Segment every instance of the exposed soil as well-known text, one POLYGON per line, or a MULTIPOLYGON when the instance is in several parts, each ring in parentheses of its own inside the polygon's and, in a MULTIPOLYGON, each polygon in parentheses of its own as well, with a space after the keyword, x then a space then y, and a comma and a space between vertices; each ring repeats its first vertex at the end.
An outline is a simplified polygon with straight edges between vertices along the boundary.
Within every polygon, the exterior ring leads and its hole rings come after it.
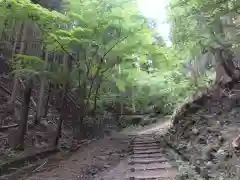
MULTIPOLYGON (((233 140, 239 135, 240 121, 240 108, 238 104, 239 94, 239 87, 236 86, 233 91, 225 91, 218 89, 212 89, 208 94, 208 96, 203 96, 200 101, 194 101, 202 103, 191 104, 188 109, 192 109, 186 113, 182 113, 182 115, 174 119, 173 126, 169 131, 168 135, 163 138, 173 145, 172 146, 186 158, 188 159, 191 164, 198 168, 200 173, 204 178, 209 179, 219 178, 228 179, 238 179, 240 176, 240 162, 239 153, 232 145, 233 140), (191 108, 194 106, 198 108, 191 108)), ((187 112, 186 109, 183 111, 187 112)))
MULTIPOLYGON (((62 153, 58 153, 57 155, 41 160, 41 162, 36 168, 29 172, 21 173, 21 177, 25 180, 61 180, 87 180, 93 179, 96 174, 118 164, 120 160, 124 158, 127 154, 127 151, 130 140, 128 137, 118 133, 115 133, 111 136, 107 136, 102 139, 94 141, 87 145, 79 149, 79 151, 71 155, 67 155, 62 153)), ((7 180, 15 179, 12 177, 8 176, 7 180)), ((17 179, 21 179, 19 175, 17 179)))
MULTIPOLYGON (((55 180, 53 179, 59 180, 63 179, 74 180, 78 179, 87 180, 98 180, 102 179, 107 180, 121 180, 126 178, 127 172, 131 166, 129 163, 129 158, 131 159, 129 146, 135 136, 147 136, 144 134, 152 134, 154 138, 154 134, 162 134, 168 129, 170 121, 162 121, 155 124, 149 126, 143 127, 134 127, 128 128, 123 131, 119 133, 114 133, 110 136, 106 136, 102 139, 93 141, 89 144, 84 146, 77 151, 79 152, 73 153, 65 154, 61 152, 53 156, 39 160, 38 163, 34 163, 28 166, 32 168, 24 169, 26 168, 19 169, 19 173, 12 173, 14 174, 1 177, 10 180, 15 180, 17 176, 18 179, 33 180, 50 180, 48 179, 55 180)), ((164 171, 165 172, 163 168, 171 169, 171 164, 160 164, 161 172, 164 171)), ((140 161, 140 164, 136 168, 142 172, 139 168, 143 166, 140 161)), ((172 175, 176 174, 176 172, 172 173, 168 172, 172 175)), ((144 176, 150 175, 146 173, 142 175, 144 176)), ((161 148, 158 148, 159 154, 161 148)), ((149 166, 155 167, 154 164, 149 166)), ((164 157, 163 153, 160 155, 164 157)), ((136 156, 137 160, 140 158, 136 156)), ((168 163, 171 161, 169 159, 168 163)), ((159 169, 159 164, 157 168, 159 169)), ((158 169, 157 172, 159 174, 158 169)))

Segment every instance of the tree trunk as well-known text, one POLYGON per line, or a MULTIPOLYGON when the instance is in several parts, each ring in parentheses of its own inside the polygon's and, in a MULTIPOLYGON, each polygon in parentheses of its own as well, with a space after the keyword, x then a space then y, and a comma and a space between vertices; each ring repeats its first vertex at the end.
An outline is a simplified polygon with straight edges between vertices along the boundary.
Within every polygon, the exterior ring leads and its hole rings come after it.
POLYGON ((79 103, 80 111, 79 111, 77 120, 73 122, 73 133, 74 139, 78 139, 78 137, 84 138, 86 134, 85 132, 85 128, 84 119, 87 113, 86 105, 85 101, 86 95, 86 84, 87 84, 86 82, 81 85, 80 86, 78 90, 79 100, 80 100, 79 103))
POLYGON ((98 79, 96 90, 94 100, 94 106, 92 112, 92 116, 94 116, 96 112, 97 106, 97 101, 99 97, 99 93, 101 85, 102 79, 102 77, 103 79, 102 74, 98 79))
POLYGON ((227 81, 225 80, 226 78, 227 77, 231 78, 234 83, 238 82, 240 77, 239 71, 240 73, 239 69, 234 66, 233 59, 233 53, 230 51, 229 50, 217 49, 216 51, 215 49, 216 66, 216 83, 218 83, 227 84, 225 83, 231 81, 229 80, 227 81), (225 76, 225 79, 224 78, 225 76))
POLYGON ((24 150, 24 137, 26 133, 27 127, 28 116, 29 110, 30 99, 32 91, 33 85, 33 80, 29 78, 28 83, 24 91, 24 101, 22 105, 22 107, 20 119, 20 124, 18 133, 17 140, 14 146, 15 149, 24 150))
POLYGON ((57 131, 55 139, 54 144, 57 148, 59 141, 59 140, 61 137, 62 126, 64 117, 64 110, 66 103, 67 96, 67 92, 69 85, 69 77, 72 67, 72 61, 70 56, 66 54, 64 56, 64 65, 67 71, 67 73, 66 82, 64 83, 63 92, 61 97, 62 97, 61 99, 62 103, 60 108, 61 112, 59 121, 57 125, 57 131))
POLYGON ((67 84, 64 89, 63 95, 62 97, 61 112, 59 120, 57 126, 57 131, 54 143, 55 147, 57 147, 59 142, 60 137, 61 138, 62 127, 64 116, 63 118, 64 113, 63 113, 65 106, 66 99, 67 95, 67 91, 68 87, 67 84))
MULTIPOLYGON (((9 111, 13 111, 15 106, 15 102, 17 97, 18 85, 18 77, 15 73, 14 77, 12 91, 10 99, 8 103, 9 111)), ((19 53, 22 54, 24 54, 25 47, 25 43, 24 42, 26 38, 27 28, 25 24, 23 23, 21 26, 19 35, 21 36, 21 42, 20 49, 19 53)))
POLYGON ((217 61, 216 60, 215 67, 216 74, 215 79, 215 83, 218 84, 223 84, 221 83, 225 84, 228 80, 229 82, 230 77, 227 75, 225 70, 224 67, 223 67, 221 62, 217 61))
POLYGON ((132 104, 133 112, 135 113, 136 112, 136 108, 134 98, 135 97, 134 88, 136 87, 132 87, 132 96, 131 101, 132 99, 132 104))
POLYGON ((13 33, 12 31, 12 36, 14 40, 13 44, 13 48, 11 50, 11 57, 13 57, 14 53, 15 55, 17 40, 18 42, 20 28, 21 28, 21 24, 17 23, 16 22, 15 18, 14 21, 12 25, 13 33), (20 24, 20 27, 19 26, 20 24))
POLYGON ((49 84, 48 91, 45 104, 45 109, 43 117, 47 117, 49 107, 48 103, 49 104, 50 99, 52 91, 53 85, 50 81, 49 84))
POLYGON ((100 84, 99 82, 98 88, 97 86, 96 93, 94 99, 94 105, 92 113, 93 117, 95 115, 97 108, 97 101, 99 97, 100 84))
MULTIPOLYGON (((46 81, 46 77, 42 77, 41 80, 40 91, 37 107, 35 119, 34 124, 35 122, 35 126, 36 125, 40 123, 40 121, 42 113, 43 105, 44 93, 46 81)), ((48 70, 48 52, 44 52, 46 53, 43 53, 45 57, 44 56, 45 62, 45 70, 48 70)), ((44 48, 43 46, 44 51, 46 50, 45 46, 44 48)))
POLYGON ((13 112, 15 107, 15 103, 17 96, 18 84, 18 80, 17 75, 14 75, 13 84, 11 96, 9 102, 8 100, 7 108, 9 112, 13 112))
MULTIPOLYGON (((53 103, 53 97, 54 85, 50 80, 48 83, 48 89, 49 87, 48 91, 45 105, 44 117, 46 117, 48 112, 49 105, 47 104, 51 103, 49 104, 53 103)), ((56 54, 54 51, 53 58, 52 60, 50 57, 49 61, 50 65, 50 69, 48 70, 52 71, 53 69, 53 63, 56 63, 56 54)))

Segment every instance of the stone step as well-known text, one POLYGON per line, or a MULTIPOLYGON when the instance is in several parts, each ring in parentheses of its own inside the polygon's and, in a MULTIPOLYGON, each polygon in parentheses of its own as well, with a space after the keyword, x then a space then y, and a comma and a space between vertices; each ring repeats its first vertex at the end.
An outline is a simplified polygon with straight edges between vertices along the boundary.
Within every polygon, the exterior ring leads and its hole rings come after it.
POLYGON ((141 164, 129 165, 128 169, 131 171, 135 171, 148 170, 163 170, 172 168, 172 165, 170 163, 166 162, 164 163, 157 163, 145 164, 141 164))
POLYGON ((133 144, 156 144, 156 141, 154 140, 146 140, 142 141, 144 140, 140 140, 138 141, 134 141, 133 144))
POLYGON ((156 158, 163 157, 163 154, 161 153, 157 153, 153 154, 134 154, 129 157, 131 158, 156 158))
POLYGON ((160 146, 156 143, 151 143, 153 144, 131 144, 130 147, 158 147, 160 146))
POLYGON ((133 150, 133 154, 136 155, 140 155, 153 154, 157 154, 161 153, 161 149, 151 149, 149 150, 133 150))
POLYGON ((172 179, 177 175, 177 171, 174 169, 165 169, 163 170, 153 170, 141 171, 131 172, 127 173, 126 178, 129 179, 147 179, 154 178, 160 180, 162 179, 160 178, 172 178, 172 179))
POLYGON ((136 138, 133 140, 138 141, 150 141, 148 140, 152 141, 155 141, 155 139, 151 137, 146 137, 142 138, 136 138))
POLYGON ((129 164, 146 164, 157 163, 161 163, 169 161, 165 158, 163 157, 161 158, 139 158, 129 159, 129 164))
POLYGON ((150 146, 148 147, 133 147, 133 150, 136 151, 149 150, 157 150, 161 148, 154 146, 150 146))

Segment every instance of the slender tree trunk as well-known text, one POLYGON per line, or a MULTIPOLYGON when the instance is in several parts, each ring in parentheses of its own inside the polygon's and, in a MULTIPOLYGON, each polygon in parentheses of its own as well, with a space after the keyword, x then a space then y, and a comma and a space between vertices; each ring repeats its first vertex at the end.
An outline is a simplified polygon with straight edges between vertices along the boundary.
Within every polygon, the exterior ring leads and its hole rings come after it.
POLYGON ((67 95, 67 91, 68 87, 66 84, 65 86, 62 98, 61 111, 60 117, 57 125, 57 131, 54 143, 55 147, 57 147, 60 139, 61 137, 62 128, 63 122, 64 117, 63 116, 64 113, 63 113, 65 106, 66 99, 67 95))
MULTIPOLYGON (((91 112, 91 113, 94 117, 97 107, 97 101, 99 97, 99 93, 100 89, 103 76, 101 74, 100 76, 96 78, 96 82, 97 80, 96 85, 97 83, 96 87, 94 99, 94 103, 93 108, 91 112)), ((86 103, 89 104, 89 102, 86 103)), ((88 101, 90 100, 89 98, 88 101)))
POLYGON ((49 104, 50 99, 53 87, 53 85, 50 81, 49 83, 48 92, 47 94, 45 106, 45 109, 43 117, 47 117, 49 107, 48 103, 49 104))
POLYGON ((122 98, 121 98, 120 111, 120 115, 121 113, 120 118, 122 118, 123 111, 124 107, 122 98))
POLYGON ((135 114, 136 110, 134 99, 135 96, 134 91, 134 87, 132 87, 132 105, 133 111, 135 114))
POLYGON ((19 35, 17 29, 18 31, 18 27, 16 27, 16 33, 14 39, 14 43, 12 51, 12 58, 14 54, 15 54, 17 45, 18 37, 19 35))
POLYGON ((16 149, 23 150, 24 148, 24 137, 26 133, 27 127, 28 116, 29 110, 30 99, 32 91, 33 85, 33 80, 29 78, 28 83, 24 91, 24 101, 22 105, 21 115, 20 120, 19 133, 17 137, 16 136, 17 140, 14 147, 16 149))
POLYGON ((78 90, 79 100, 80 100, 79 103, 80 110, 78 116, 77 120, 72 123, 74 123, 73 132, 74 139, 78 138, 80 136, 82 138, 84 138, 86 134, 85 132, 85 128, 84 119, 87 113, 86 108, 85 98, 87 93, 86 92, 86 82, 81 85, 80 86, 78 90))
POLYGON ((4 19, 4 26, 2 30, 1 31, 1 36, 0 34, 1 41, 4 41, 5 39, 5 31, 8 25, 9 21, 8 19, 4 19))
MULTIPOLYGON (((40 91, 37 107, 35 119, 34 124, 35 122, 35 125, 39 124, 40 122, 41 117, 42 113, 42 108, 43 110, 42 106, 43 106, 44 93, 46 81, 46 79, 47 78, 43 77, 41 79, 40 91)), ((46 65, 45 63, 45 70, 49 69, 48 68, 48 52, 44 52, 46 53, 43 53, 45 57, 44 57, 46 65)), ((46 50, 45 46, 44 49, 43 47, 44 51, 46 50)))
POLYGON ((63 92, 61 98, 62 96, 61 100, 62 102, 60 109, 61 111, 60 118, 57 125, 57 131, 54 144, 57 148, 59 141, 59 140, 61 137, 62 126, 64 117, 64 110, 66 103, 67 96, 67 92, 69 85, 69 77, 72 67, 72 61, 70 56, 66 54, 64 56, 64 65, 67 71, 67 75, 66 79, 67 77, 65 84, 64 82, 63 92))
MULTIPOLYGON (((12 111, 14 108, 18 90, 18 77, 15 73, 14 77, 12 91, 10 99, 8 103, 9 110, 12 111)), ((27 28, 25 24, 23 23, 21 26, 20 30, 21 42, 20 49, 19 53, 22 54, 24 54, 25 47, 25 43, 24 42, 26 38, 27 28)))
MULTIPOLYGON (((49 107, 48 104, 51 103, 49 104, 53 103, 53 96, 54 98, 53 93, 55 89, 56 91, 56 87, 50 80, 49 82, 49 87, 47 96, 47 100, 45 106, 45 112, 44 117, 45 117, 47 116, 48 108, 49 107)), ((56 63, 56 54, 55 52, 52 61, 51 59, 50 66, 50 71, 54 70, 53 69, 53 64, 56 63)))
POLYGON ((95 115, 97 107, 97 101, 99 97, 100 86, 101 84, 101 79, 99 83, 98 81, 98 85, 96 89, 96 93, 94 99, 94 107, 92 113, 93 117, 95 115))

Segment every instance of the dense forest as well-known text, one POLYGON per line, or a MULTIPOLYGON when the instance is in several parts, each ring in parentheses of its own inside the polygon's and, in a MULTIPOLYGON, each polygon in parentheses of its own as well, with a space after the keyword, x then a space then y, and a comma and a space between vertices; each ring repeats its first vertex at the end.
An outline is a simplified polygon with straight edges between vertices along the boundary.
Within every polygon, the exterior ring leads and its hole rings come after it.
MULTIPOLYGON (((24 150, 30 144, 37 149, 40 141, 48 142, 46 146, 55 148, 59 145, 59 141, 65 136, 72 141, 86 138, 90 136, 95 136, 96 131, 101 131, 106 123, 122 128, 136 122, 130 121, 125 117, 128 115, 145 115, 160 116, 171 115, 179 105, 193 99, 210 87, 215 86, 231 88, 240 79, 239 54, 239 12, 240 2, 233 0, 171 0, 168 7, 168 21, 171 26, 171 45, 166 44, 157 29, 157 23, 152 19, 146 18, 139 10, 136 0, 125 1, 121 0, 32 0, 0 0, 0 35, 1 107, 0 131, 9 134, 8 138, 3 138, 4 149, 24 150)), ((42 147, 44 143, 40 143, 42 147)))
MULTIPOLYGON (((57 146, 62 122, 66 116, 66 109, 72 109, 66 102, 71 103, 75 112, 69 112, 74 120, 74 135, 84 132, 82 128, 86 117, 96 117, 105 111, 120 115, 128 113, 144 114, 151 111, 151 107, 162 114, 171 114, 174 107, 188 96, 195 92, 196 88, 205 87, 207 77, 203 76, 193 80, 190 74, 196 70, 191 71, 182 67, 187 52, 179 50, 173 47, 167 47, 163 40, 156 30, 156 24, 151 20, 145 18, 138 9, 134 1, 126 2, 122 1, 82 2, 72 1, 59 4, 59 11, 52 11, 30 1, 4 1, 1 6, 2 26, 1 26, 3 57, 8 60, 9 70, 13 79, 11 96, 7 104, 7 108, 9 112, 13 111, 19 92, 19 86, 23 93, 23 106, 20 118, 21 140, 16 144, 22 143, 26 129, 29 107, 34 111, 34 125, 40 124, 42 117, 47 117, 50 107, 54 106, 60 114, 58 122, 58 133, 54 141, 57 146), (39 92, 31 92, 35 89, 39 92), (23 85, 25 90, 22 90, 23 85)), ((123 123, 119 116, 118 123, 123 123)))

